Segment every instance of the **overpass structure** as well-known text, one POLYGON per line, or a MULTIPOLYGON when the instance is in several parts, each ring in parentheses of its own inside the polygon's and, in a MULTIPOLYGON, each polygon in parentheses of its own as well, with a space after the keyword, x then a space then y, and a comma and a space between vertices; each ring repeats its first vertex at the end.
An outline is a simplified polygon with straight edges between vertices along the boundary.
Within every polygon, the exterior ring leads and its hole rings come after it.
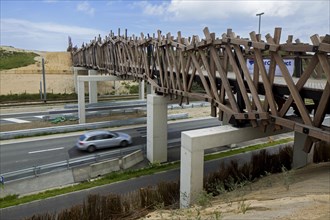
POLYGON ((79 48, 71 48, 74 67, 81 67, 112 75, 124 79, 129 78, 138 81, 145 81, 152 86, 155 94, 149 95, 147 101, 148 105, 147 154, 149 160, 162 162, 167 160, 167 152, 165 145, 167 139, 166 104, 169 100, 176 100, 180 103, 187 102, 191 99, 205 100, 211 103, 211 115, 218 118, 229 126, 198 132, 183 132, 182 137, 181 164, 181 173, 181 191, 187 194, 186 202, 182 197, 181 203, 183 207, 191 203, 197 191, 201 189, 200 179, 203 172, 200 167, 202 163, 203 150, 209 147, 215 147, 217 143, 228 144, 224 139, 224 134, 228 136, 235 135, 230 141, 245 140, 290 130, 295 132, 294 155, 294 167, 304 166, 307 162, 307 157, 313 146, 321 141, 330 142, 330 128, 322 124, 326 114, 330 114, 330 55, 330 35, 322 36, 314 35, 310 37, 312 44, 301 43, 298 39, 293 43, 293 36, 289 35, 284 43, 280 43, 281 37, 281 28, 276 28, 273 35, 267 34, 264 41, 261 36, 252 31, 249 38, 242 38, 238 36, 230 29, 225 33, 217 37, 215 33, 210 33, 209 28, 204 28, 204 38, 200 39, 197 35, 185 39, 179 31, 175 37, 169 33, 163 36, 160 30, 152 36, 146 35, 128 37, 126 32, 122 36, 119 29, 117 36, 112 32, 104 39, 98 38, 79 48), (323 78, 319 80, 311 79, 318 65, 321 69, 323 78), (295 61, 295 74, 298 78, 293 77, 288 68, 288 60, 295 61), (208 137, 202 141, 195 141, 201 138, 201 133, 208 137), (289 109, 294 109, 294 114, 288 115, 289 109), (254 64, 252 68, 247 68, 250 63, 254 64), (275 73, 279 68, 280 76, 275 73))

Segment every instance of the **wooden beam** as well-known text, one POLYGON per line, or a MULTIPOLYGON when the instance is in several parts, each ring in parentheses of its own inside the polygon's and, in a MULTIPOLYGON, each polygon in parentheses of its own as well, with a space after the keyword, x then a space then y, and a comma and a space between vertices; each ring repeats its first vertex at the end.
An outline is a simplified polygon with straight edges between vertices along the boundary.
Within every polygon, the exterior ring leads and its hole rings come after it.
POLYGON ((214 97, 211 92, 209 87, 202 70, 201 71, 200 65, 196 58, 195 54, 192 53, 191 56, 193 62, 198 72, 203 85, 205 90, 209 97, 210 96, 211 98, 215 98, 214 97))
MULTIPOLYGON (((306 69, 302 75, 299 79, 296 85, 297 90, 300 91, 303 87, 309 78, 313 71, 317 65, 318 64, 318 60, 317 55, 314 55, 308 65, 306 69)), ((291 105, 293 101, 293 98, 291 94, 290 94, 288 98, 283 105, 280 111, 280 114, 278 114, 282 117, 284 117, 291 105)))
MULTIPOLYGON (((242 53, 239 47, 238 46, 234 46, 235 51, 239 61, 245 78, 247 83, 253 99, 259 112, 262 112, 263 110, 259 96, 257 90, 251 77, 244 58, 242 53)), ((232 58, 233 60, 233 57, 232 58)))
MULTIPOLYGON (((270 82, 267 76, 266 70, 264 65, 262 56, 260 50, 255 48, 252 50, 254 50, 256 58, 256 61, 258 65, 262 78, 265 89, 266 95, 266 97, 269 103, 271 110, 271 114, 275 116, 278 116, 278 113, 276 107, 274 96, 272 91, 272 87, 270 82)), ((250 35, 252 40, 256 41, 257 39, 255 32, 251 32, 250 35)))
POLYGON ((219 59, 217 57, 216 51, 214 47, 212 46, 210 46, 210 50, 212 58, 213 58, 220 76, 222 83, 229 99, 230 104, 232 108, 235 112, 240 112, 240 111, 237 105, 236 100, 230 87, 230 85, 224 70, 220 63, 219 59))
MULTIPOLYGON (((277 64, 279 67, 286 82, 291 94, 292 94, 294 101, 295 99, 296 104, 304 122, 305 123, 308 125, 312 125, 312 122, 305 105, 301 97, 297 88, 296 88, 294 83, 286 66, 283 60, 280 56, 279 53, 273 53, 273 55, 277 64)), ((273 39, 269 36, 267 39, 267 41, 271 41, 273 39)))

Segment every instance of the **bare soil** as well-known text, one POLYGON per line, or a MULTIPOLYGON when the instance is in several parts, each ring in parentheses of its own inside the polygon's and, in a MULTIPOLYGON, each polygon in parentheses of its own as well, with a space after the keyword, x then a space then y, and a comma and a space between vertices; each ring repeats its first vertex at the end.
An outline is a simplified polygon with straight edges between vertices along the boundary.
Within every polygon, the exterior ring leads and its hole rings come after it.
POLYGON ((151 213, 141 219, 183 219, 236 219, 234 220, 247 219, 298 220, 304 219, 325 220, 330 219, 330 162, 327 163, 313 164, 301 169, 278 174, 270 175, 236 190, 211 199, 208 207, 194 206, 188 209, 176 210, 167 210, 161 209, 151 213))
MULTIPOLYGON (((72 67, 71 54, 67 52, 57 52, 35 51, 29 51, 5 46, 1 46, 1 49, 12 51, 29 52, 37 53, 39 56, 35 58, 36 63, 28 66, 6 70, 0 70, 0 95, 29 93, 30 94, 38 94, 40 90, 40 84, 43 83, 42 74, 42 58, 44 58, 45 63, 46 89, 47 93, 71 93, 75 92, 74 85, 73 69, 72 67)), ((98 82, 98 94, 111 94, 113 91, 117 94, 121 93, 125 94, 125 90, 121 83, 107 82, 98 82)), ((88 91, 87 82, 85 91, 88 91)))

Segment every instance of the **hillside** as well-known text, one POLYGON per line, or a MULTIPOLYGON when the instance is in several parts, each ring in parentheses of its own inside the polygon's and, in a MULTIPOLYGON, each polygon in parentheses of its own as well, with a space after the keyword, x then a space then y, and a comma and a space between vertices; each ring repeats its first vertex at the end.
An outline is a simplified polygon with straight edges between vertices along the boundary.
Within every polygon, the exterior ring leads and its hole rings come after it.
MULTIPOLYGON (((9 53, 19 52, 20 53, 32 53, 37 55, 32 62, 33 64, 17 68, 14 68, 6 70, 0 70, 0 95, 15 94, 22 94, 26 93, 31 94, 39 94, 40 86, 42 79, 42 67, 41 63, 43 57, 45 62, 46 81, 47 93, 70 93, 74 92, 73 75, 72 69, 71 54, 67 52, 57 52, 35 51, 31 51, 5 46, 1 46, 0 49, 9 53)), ((20 61, 16 60, 17 65, 21 65, 22 66, 20 61)))
POLYGON ((8 70, 2 70, 1 73, 31 73, 40 72, 41 70, 41 62, 42 58, 44 58, 45 64, 45 69, 47 69, 47 72, 51 74, 71 73, 72 62, 71 61, 71 54, 68 52, 59 52, 33 51, 25 50, 12 47, 4 46, 0 46, 0 50, 2 50, 10 52, 14 52, 27 53, 27 54, 32 53, 38 55, 34 58, 36 62, 35 63, 30 65, 17 68, 15 68, 8 70))
POLYGON ((311 164, 304 168, 284 173, 269 175, 234 191, 225 193, 214 198, 210 198, 204 195, 201 199, 206 204, 204 207, 196 206, 188 209, 176 210, 168 210, 160 209, 147 215, 143 220, 161 220, 170 219, 177 220, 182 219, 220 220, 224 219, 239 220, 248 219, 255 220, 259 219, 286 220, 326 220, 330 219, 330 162, 325 163, 311 164))

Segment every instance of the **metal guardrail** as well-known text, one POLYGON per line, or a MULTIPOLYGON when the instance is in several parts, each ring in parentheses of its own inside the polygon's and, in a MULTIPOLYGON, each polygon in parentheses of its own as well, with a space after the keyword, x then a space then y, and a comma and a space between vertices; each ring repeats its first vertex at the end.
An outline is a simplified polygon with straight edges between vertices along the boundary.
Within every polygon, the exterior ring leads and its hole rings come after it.
POLYGON ((53 163, 47 164, 42 165, 15 171, 0 174, 4 179, 5 182, 8 182, 25 178, 32 177, 37 177, 42 174, 48 173, 61 170, 67 170, 76 167, 84 165, 88 165, 102 161, 108 159, 118 157, 122 157, 137 150, 141 150, 146 153, 146 145, 138 145, 130 147, 116 150, 109 152, 98 153, 82 157, 70 159, 53 163))
MULTIPOLYGON (((37 135, 46 135, 59 133, 79 131, 85 130, 105 128, 116 127, 127 125, 131 125, 144 124, 147 120, 145 116, 141 118, 134 118, 122 120, 115 120, 111 121, 99 122, 80 124, 77 124, 61 126, 57 126, 42 128, 30 129, 4 132, 0 132, 0 140, 4 140, 11 139, 19 137, 29 137, 37 135)), ((182 113, 180 114, 176 114, 168 115, 168 120, 184 119, 188 118, 188 113, 182 113)))

